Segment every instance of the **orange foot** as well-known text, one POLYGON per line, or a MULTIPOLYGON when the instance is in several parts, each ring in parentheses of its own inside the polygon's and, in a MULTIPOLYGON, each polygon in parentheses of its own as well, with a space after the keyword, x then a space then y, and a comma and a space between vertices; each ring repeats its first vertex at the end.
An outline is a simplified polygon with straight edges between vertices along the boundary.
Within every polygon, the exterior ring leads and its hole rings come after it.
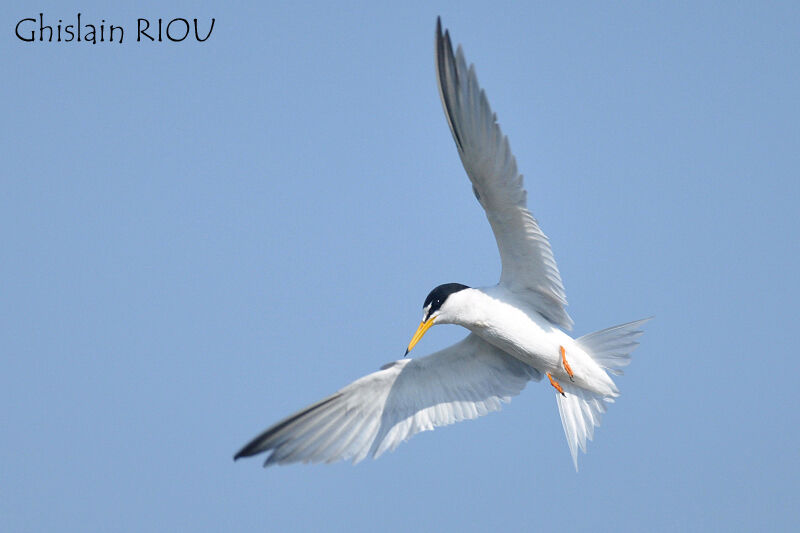
POLYGON ((573 376, 575 375, 574 374, 571 368, 566 359, 565 354, 565 350, 563 346, 560 346, 560 352, 563 364, 564 367, 570 379, 570 381, 574 381, 573 376))
POLYGON ((548 372, 547 375, 549 379, 551 384, 562 396, 566 396, 560 384, 552 377, 551 373, 548 372))

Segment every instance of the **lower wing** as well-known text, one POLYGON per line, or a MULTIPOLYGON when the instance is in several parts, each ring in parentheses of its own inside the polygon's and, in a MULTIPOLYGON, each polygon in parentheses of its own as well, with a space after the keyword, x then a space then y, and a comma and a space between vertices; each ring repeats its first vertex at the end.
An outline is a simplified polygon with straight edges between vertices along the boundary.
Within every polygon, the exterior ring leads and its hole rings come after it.
POLYGON ((255 438, 237 453, 234 460, 270 451, 264 465, 300 462, 331 462, 351 459, 355 464, 371 454, 375 459, 387 450, 392 450, 418 432, 478 417, 500 409, 502 403, 521 392, 528 381, 542 379, 538 371, 499 350, 471 333, 464 340, 438 352, 419 359, 403 359, 385 365, 378 371, 361 378, 328 397, 277 423, 255 438))

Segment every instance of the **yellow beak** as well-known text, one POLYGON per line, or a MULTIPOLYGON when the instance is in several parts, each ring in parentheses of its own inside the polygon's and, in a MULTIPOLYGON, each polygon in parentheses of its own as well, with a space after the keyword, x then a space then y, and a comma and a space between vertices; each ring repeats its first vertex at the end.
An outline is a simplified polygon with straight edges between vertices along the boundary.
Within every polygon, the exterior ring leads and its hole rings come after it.
POLYGON ((425 321, 421 322, 414 335, 410 342, 406 351, 406 355, 408 354, 424 335, 427 331, 434 323, 434 318, 432 317, 425 321))

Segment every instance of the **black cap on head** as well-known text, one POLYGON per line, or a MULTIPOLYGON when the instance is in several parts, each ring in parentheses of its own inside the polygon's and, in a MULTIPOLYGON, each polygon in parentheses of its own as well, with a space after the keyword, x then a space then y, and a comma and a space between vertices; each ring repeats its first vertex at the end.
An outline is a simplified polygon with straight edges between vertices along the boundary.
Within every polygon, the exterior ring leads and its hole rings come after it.
POLYGON ((451 294, 469 288, 468 286, 457 283, 448 283, 435 287, 426 298, 422 308, 426 308, 430 305, 427 314, 424 318, 426 320, 436 311, 437 311, 451 294))

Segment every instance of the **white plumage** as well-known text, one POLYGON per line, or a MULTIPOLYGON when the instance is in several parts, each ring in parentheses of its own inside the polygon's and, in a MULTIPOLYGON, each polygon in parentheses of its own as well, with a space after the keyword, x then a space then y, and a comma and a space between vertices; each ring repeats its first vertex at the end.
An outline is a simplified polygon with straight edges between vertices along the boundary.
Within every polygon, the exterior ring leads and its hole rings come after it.
POLYGON ((445 114, 476 197, 484 209, 496 238, 502 262, 501 281, 494 287, 472 288, 453 283, 434 288, 423 306, 423 320, 409 347, 409 351, 433 324, 458 324, 472 331, 464 340, 436 353, 417 359, 404 359, 390 363, 264 431, 236 454, 235 458, 270 452, 265 464, 300 462, 331 462, 348 458, 356 463, 369 455, 377 457, 419 432, 488 414, 521 392, 527 383, 547 375, 557 391, 558 410, 576 470, 578 448, 584 451, 608 405, 620 394, 609 374, 621 374, 641 332, 642 319, 574 339, 564 332, 574 324, 565 309, 567 304, 564 287, 548 240, 527 208, 526 193, 506 136, 502 134, 484 92, 480 89, 473 65, 468 68, 460 46, 454 55, 450 38, 437 20, 436 45, 437 80, 445 114))
POLYGON ((499 409, 501 404, 520 392, 531 378, 541 378, 536 370, 507 355, 471 333, 457 344, 423 358, 398 360, 350 384, 331 396, 266 431, 256 439, 260 448, 274 450, 266 463, 315 462, 350 459, 357 463, 371 453, 377 457, 419 432, 480 416, 499 409))

